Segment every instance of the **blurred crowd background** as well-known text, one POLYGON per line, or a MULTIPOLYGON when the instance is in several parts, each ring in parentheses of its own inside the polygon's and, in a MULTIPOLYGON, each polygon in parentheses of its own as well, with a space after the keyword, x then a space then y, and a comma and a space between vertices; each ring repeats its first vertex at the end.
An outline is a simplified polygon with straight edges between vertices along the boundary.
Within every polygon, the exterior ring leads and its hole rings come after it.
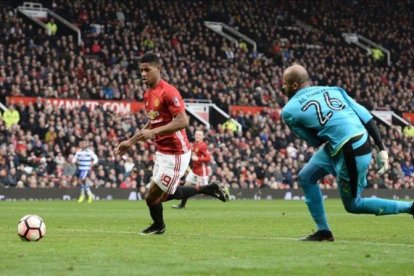
MULTIPOLYGON (((124 0, 118 1, 57 1, 39 1, 81 29, 83 42, 79 45, 74 35, 59 35, 59 28, 50 20, 50 31, 40 30, 16 13, 15 8, 19 1, 1 1, 0 6, 0 101, 10 110, 3 113, 0 122, 0 187, 65 188, 77 186, 76 169, 72 159, 80 141, 85 139, 100 159, 89 180, 94 187, 136 188, 144 192, 152 173, 152 156, 156 149, 152 143, 139 143, 125 156, 114 156, 114 149, 119 142, 131 136, 146 123, 146 117, 143 111, 128 115, 122 115, 100 108, 90 110, 84 106, 70 110, 43 103, 42 98, 142 101, 145 88, 140 79, 137 59, 148 50, 159 53, 163 62, 162 77, 177 87, 185 99, 208 99, 228 113, 231 105, 272 107, 277 110, 283 107, 288 99, 280 92, 283 69, 296 61, 308 69, 313 84, 342 86, 359 102, 370 110, 389 110, 401 115, 414 109, 414 0, 382 1, 355 0, 349 1, 235 1, 167 0, 141 1, 124 0), (373 40, 391 51, 392 64, 388 65, 384 56, 375 57, 343 39, 342 33, 357 33, 373 40), (243 41, 233 44, 204 26, 204 21, 221 21, 250 37, 257 43, 256 51, 243 41), (7 96, 39 97, 38 102, 28 105, 7 103, 7 96)), ((234 188, 254 189, 258 188, 285 189, 298 188, 296 176, 315 150, 304 141, 297 139, 274 113, 263 111, 258 113, 238 112, 231 115, 244 127, 241 133, 223 124, 207 129, 193 118, 187 131, 191 142, 196 128, 204 128, 208 145, 213 156, 212 177, 234 188)), ((368 180, 370 188, 401 189, 414 189, 414 157, 412 128, 379 126, 390 154, 391 169, 382 177, 377 176, 373 161, 368 180)), ((320 186, 326 189, 336 188, 336 182, 332 175, 320 180, 320 186)))

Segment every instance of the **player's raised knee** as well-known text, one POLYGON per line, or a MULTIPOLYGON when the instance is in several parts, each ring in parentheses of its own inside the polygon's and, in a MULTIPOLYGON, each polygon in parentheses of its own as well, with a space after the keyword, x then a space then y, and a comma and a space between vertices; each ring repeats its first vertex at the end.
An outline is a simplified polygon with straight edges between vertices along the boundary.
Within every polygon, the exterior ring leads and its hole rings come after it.
POLYGON ((345 210, 349 213, 357 214, 361 212, 358 211, 358 207, 356 203, 357 202, 353 202, 354 201, 350 202, 345 202, 343 203, 345 210))
POLYGON ((301 185, 302 189, 305 189, 309 184, 309 180, 307 180, 307 178, 303 172, 301 172, 303 171, 299 172, 297 180, 300 187, 301 185))

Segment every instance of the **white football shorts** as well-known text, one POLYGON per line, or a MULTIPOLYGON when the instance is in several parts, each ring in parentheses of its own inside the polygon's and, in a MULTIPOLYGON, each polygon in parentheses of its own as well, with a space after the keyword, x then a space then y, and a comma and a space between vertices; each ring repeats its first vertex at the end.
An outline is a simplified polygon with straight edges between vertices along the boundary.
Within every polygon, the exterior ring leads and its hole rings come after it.
POLYGON ((174 194, 179 183, 180 178, 183 176, 190 162, 191 156, 191 150, 181 155, 173 155, 156 152, 155 158, 155 162, 153 172, 153 181, 165 192, 169 194, 174 194))
POLYGON ((204 176, 200 176, 193 173, 193 171, 190 171, 187 175, 185 181, 186 183, 190 183, 190 184, 203 186, 208 185, 208 180, 209 176, 208 175, 204 176))

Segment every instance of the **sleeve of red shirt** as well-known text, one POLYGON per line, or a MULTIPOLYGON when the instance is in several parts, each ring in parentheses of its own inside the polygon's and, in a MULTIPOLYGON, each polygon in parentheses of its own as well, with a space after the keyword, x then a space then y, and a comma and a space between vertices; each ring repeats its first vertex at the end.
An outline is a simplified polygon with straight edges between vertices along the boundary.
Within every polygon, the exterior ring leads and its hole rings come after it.
POLYGON ((169 110, 172 115, 174 116, 181 112, 185 111, 185 105, 183 100, 178 90, 173 87, 169 87, 171 88, 167 90, 164 96, 164 100, 167 104, 169 110))
POLYGON ((200 156, 199 155, 198 161, 207 163, 211 161, 211 156, 209 151, 207 145, 203 145, 205 146, 201 147, 199 152, 200 156))

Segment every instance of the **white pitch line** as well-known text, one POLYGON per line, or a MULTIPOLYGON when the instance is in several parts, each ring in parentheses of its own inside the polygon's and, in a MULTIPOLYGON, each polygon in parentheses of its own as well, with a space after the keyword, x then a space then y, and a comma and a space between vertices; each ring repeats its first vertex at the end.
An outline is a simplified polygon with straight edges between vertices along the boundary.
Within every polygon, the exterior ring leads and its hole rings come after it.
MULTIPOLYGON (((287 237, 267 237, 253 236, 231 235, 209 234, 192 234, 186 233, 186 236, 201 237, 207 237, 227 239, 241 239, 246 240, 244 239, 265 240, 279 240, 294 241, 298 241, 299 238, 287 237)), ((336 240, 335 243, 341 243, 356 244, 361 245, 361 244, 377 246, 394 246, 403 247, 414 248, 414 244, 385 243, 381 242, 358 241, 340 240, 336 240)), ((92 233, 113 234, 133 234, 142 237, 138 235, 138 231, 116 231, 94 230, 71 229, 65 228, 55 228, 54 230, 65 232, 80 232, 89 233, 94 232, 92 233)), ((168 233, 165 235, 169 235, 182 236, 178 233, 168 233)))

